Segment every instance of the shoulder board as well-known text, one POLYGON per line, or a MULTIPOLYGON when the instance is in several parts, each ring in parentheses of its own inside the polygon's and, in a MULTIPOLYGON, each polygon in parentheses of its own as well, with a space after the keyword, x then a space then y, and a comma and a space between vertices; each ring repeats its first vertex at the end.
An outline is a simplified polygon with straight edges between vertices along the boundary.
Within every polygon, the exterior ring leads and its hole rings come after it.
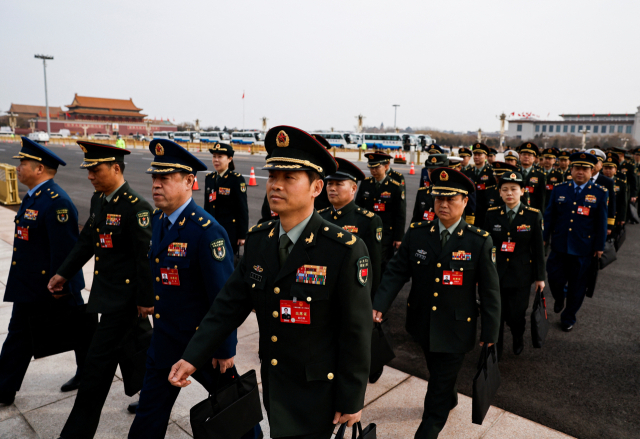
POLYGON ((410 228, 415 228, 428 227, 426 226, 432 225, 432 221, 422 221, 420 222, 415 222, 410 224, 410 228))
POLYGON ((264 223, 260 223, 253 226, 249 229, 247 233, 253 233, 261 231, 267 231, 272 229, 272 226, 278 224, 278 220, 272 220, 274 221, 269 221, 264 223))
POLYGON ((366 181, 373 181, 373 177, 369 177, 364 180, 366 181))
POLYGON ((193 222, 205 229, 211 226, 212 222, 210 217, 203 208, 197 206, 195 210, 188 216, 193 222))
POLYGON ((161 209, 157 208, 153 211, 152 215, 160 214, 162 213, 161 209))
POLYGON ((418 191, 422 191, 430 189, 427 187, 422 187, 418 189, 418 191))
POLYGON ((234 171, 233 174, 234 176, 239 177, 241 176, 241 174, 237 172, 234 171))
POLYGON ((567 185, 568 184, 573 181, 564 181, 566 182, 559 183, 557 186, 567 185))
POLYGON ((494 206, 496 207, 492 207, 488 209, 487 210, 487 211, 491 211, 500 209, 502 207, 500 206, 494 206))
POLYGON ((321 213, 326 211, 330 208, 329 207, 325 207, 327 208, 324 208, 318 211, 318 213, 321 213))
POLYGON ((400 183, 398 181, 391 179, 389 180, 394 184, 398 186, 400 186, 400 183))
POLYGON ((524 206, 526 209, 527 210, 535 212, 540 212, 540 210, 529 206, 524 206))
POLYGON ((133 204, 134 204, 138 202, 140 200, 138 199, 140 198, 136 197, 130 200, 132 205, 133 204))
POLYGON ((474 232, 479 235, 486 238, 487 237, 489 236, 489 232, 486 231, 477 227, 471 225, 467 225, 467 229, 470 231, 474 232))
POLYGON ((338 242, 347 246, 351 246, 357 241, 357 237, 349 232, 325 220, 320 230, 322 234, 338 242))
POLYGON ((605 187, 595 183, 594 184, 595 187, 600 189, 604 191, 605 192, 607 192, 607 188, 605 188, 605 187))
POLYGON ((50 197, 51 195, 51 199, 54 199, 58 197, 59 195, 59 194, 52 191, 50 192, 49 193, 50 197))
POLYGON ((403 174, 395 170, 392 171, 392 172, 399 176, 403 177, 403 174))
POLYGON ((369 211, 365 209, 358 208, 357 210, 356 208, 356 212, 366 217, 371 218, 375 215, 374 213, 369 211))
POLYGON ((204 176, 207 177, 213 176, 214 172, 209 172, 211 173, 208 173, 204 176))

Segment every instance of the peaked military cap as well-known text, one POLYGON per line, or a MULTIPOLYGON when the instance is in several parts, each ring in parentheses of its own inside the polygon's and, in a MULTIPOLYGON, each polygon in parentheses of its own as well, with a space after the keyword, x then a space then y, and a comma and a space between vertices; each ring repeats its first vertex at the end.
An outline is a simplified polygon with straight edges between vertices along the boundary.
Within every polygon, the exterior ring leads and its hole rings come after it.
POLYGON ((472 153, 470 149, 465 147, 462 147, 458 149, 458 156, 461 157, 469 157, 473 154, 472 153))
POLYGON ((518 170, 518 167, 513 165, 502 162, 497 162, 497 161, 492 164, 492 166, 495 174, 499 176, 509 171, 514 172, 518 170))
POLYGON ((609 148, 611 149, 609 150, 620 154, 624 154, 628 152, 627 150, 622 148, 616 147, 609 148))
POLYGON ((603 162, 603 166, 617 167, 619 164, 619 156, 614 153, 610 152, 606 154, 606 158, 603 162))
POLYGON ((335 158, 338 165, 338 170, 334 173, 326 177, 326 180, 350 180, 355 182, 364 180, 365 174, 355 165, 349 161, 345 159, 341 158, 335 158))
POLYGON ((498 189, 505 183, 516 183, 523 187, 524 187, 524 183, 523 178, 521 174, 515 170, 507 171, 505 168, 505 172, 500 177, 498 181, 498 189))
POLYGON ((325 137, 319 134, 313 134, 312 137, 318 141, 321 145, 325 147, 325 149, 330 150, 332 147, 325 137))
POLYGON ((367 165, 370 169, 384 164, 390 163, 391 155, 385 153, 379 152, 369 153, 365 154, 365 157, 369 160, 367 165))
POLYGON ((489 154, 489 150, 488 146, 482 143, 478 142, 472 146, 472 150, 474 154, 477 153, 483 153, 488 155, 489 154))
POLYGON ((428 157, 425 162, 425 167, 428 169, 433 169, 441 167, 449 167, 449 160, 446 154, 434 153, 430 153, 428 157))
POLYGON ((326 148, 315 138, 303 130, 288 126, 275 126, 268 131, 265 138, 265 148, 269 157, 266 161, 266 165, 261 169, 270 170, 284 170, 301 171, 310 170, 318 172, 322 177, 335 173, 337 169, 337 163, 326 148))
POLYGON ((516 151, 512 150, 507 150, 506 152, 505 150, 504 156, 505 160, 508 159, 519 160, 519 155, 516 151))
POLYGON ((565 150, 563 150, 559 152, 557 156, 559 160, 560 159, 569 159, 570 155, 571 155, 569 151, 565 150))
POLYGON ((555 158, 557 158, 557 153, 555 149, 556 148, 547 148, 542 151, 542 157, 555 158))
POLYGON ((522 144, 521 144, 518 149, 519 154, 520 153, 529 153, 534 155, 537 156, 540 154, 538 146, 535 143, 531 142, 527 142, 522 144))
POLYGON ((598 146, 594 146, 596 147, 588 149, 586 151, 591 154, 596 156, 598 160, 603 161, 606 159, 606 155, 598 146))
POLYGON ((632 151, 634 155, 636 155, 640 154, 640 147, 636 147, 636 148, 632 150, 634 151, 632 151))
POLYGON ((54 169, 58 169, 59 165, 66 166, 66 162, 60 158, 50 150, 44 146, 37 143, 31 140, 26 137, 22 137, 22 147, 17 156, 13 156, 14 159, 27 159, 32 160, 54 169))
POLYGON ((149 145, 149 149, 154 156, 154 160, 146 172, 148 174, 166 174, 180 172, 187 172, 194 175, 199 171, 207 171, 207 166, 183 147, 173 141, 166 139, 153 139, 149 145))
POLYGON ((224 154, 228 156, 229 157, 233 157, 234 155, 234 150, 232 146, 228 144, 224 143, 218 143, 208 149, 211 154, 217 153, 218 154, 224 154))
POLYGON ((449 156, 448 158, 447 156, 448 163, 449 161, 448 167, 452 169, 458 169, 461 165, 463 159, 461 157, 449 156))
POLYGON ((497 149, 493 148, 490 148, 489 150, 489 154, 487 155, 491 156, 494 156, 499 153, 498 152, 497 149))
POLYGON ((440 154, 444 153, 444 150, 438 145, 434 143, 434 144, 429 145, 428 153, 431 154, 440 154))
POLYGON ((575 165, 587 167, 594 167, 598 160, 595 155, 593 155, 585 151, 581 152, 578 152, 571 154, 570 159, 572 165, 575 165))
POLYGON ((450 168, 443 168, 435 168, 430 175, 433 188, 431 192, 433 196, 440 196, 451 197, 460 194, 467 196, 475 191, 475 187, 473 182, 461 172, 450 168))
POLYGON ((90 168, 104 162, 124 161, 124 156, 130 154, 130 151, 125 149, 103 144, 85 141, 76 141, 84 153, 84 160, 80 167, 83 168, 90 168))

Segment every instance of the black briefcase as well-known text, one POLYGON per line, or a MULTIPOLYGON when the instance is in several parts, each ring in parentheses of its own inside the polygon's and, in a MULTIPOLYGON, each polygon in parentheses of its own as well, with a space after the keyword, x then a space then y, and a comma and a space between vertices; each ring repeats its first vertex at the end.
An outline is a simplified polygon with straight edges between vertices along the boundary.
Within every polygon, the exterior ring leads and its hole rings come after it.
POLYGON ((626 230, 624 226, 622 226, 618 231, 614 240, 614 245, 616 252, 619 251, 619 250, 626 239, 626 230))
POLYGON ((153 332, 148 316, 147 318, 138 317, 134 326, 127 333, 119 345, 117 356, 121 371, 124 385, 124 391, 127 396, 133 396, 142 389, 146 367, 147 351, 150 345, 153 332))
POLYGON ((498 360, 496 352, 495 345, 488 348, 486 343, 482 349, 480 356, 476 375, 473 380, 472 413, 472 423, 481 425, 491 405, 491 403, 500 385, 501 380, 498 365, 498 360))
POLYGON ((192 407, 190 411, 190 423, 192 428, 194 439, 238 439, 250 430, 263 419, 255 370, 250 371, 234 380, 231 384, 217 391, 215 396, 209 395, 209 397, 192 407))
POLYGON ((381 371, 385 365, 395 358, 392 339, 388 331, 387 319, 380 323, 375 323, 372 333, 371 346, 371 358, 370 375, 381 371))
POLYGON ((613 262, 617 259, 616 250, 615 246, 612 240, 608 239, 605 243, 603 254, 599 259, 598 262, 599 269, 601 270, 613 262))
POLYGON ((29 324, 34 358, 38 359, 73 350, 80 346, 89 344, 98 324, 98 317, 96 313, 86 313, 87 304, 76 306, 60 307, 50 314, 43 315, 39 313, 35 316, 29 318, 29 324))
POLYGON ((546 299, 542 290, 537 290, 531 315, 531 327, 532 343, 534 348, 542 348, 549 329, 549 324, 546 303, 546 299))
MULTIPOLYGON (((352 439, 376 439, 376 424, 372 423, 368 425, 364 430, 362 427, 361 422, 356 422, 352 427, 352 439)), ((340 426, 335 436, 335 439, 344 439, 346 432, 347 424, 345 423, 340 426)))

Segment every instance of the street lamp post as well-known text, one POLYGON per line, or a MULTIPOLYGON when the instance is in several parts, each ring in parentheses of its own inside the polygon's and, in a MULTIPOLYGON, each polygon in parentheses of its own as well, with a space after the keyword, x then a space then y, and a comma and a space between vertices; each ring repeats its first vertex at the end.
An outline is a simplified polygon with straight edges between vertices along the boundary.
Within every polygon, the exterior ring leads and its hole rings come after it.
POLYGON ((398 104, 394 104, 392 105, 394 108, 394 131, 398 132, 397 131, 397 127, 396 123, 397 117, 397 107, 401 106, 398 104))
POLYGON ((43 61, 44 74, 45 90, 46 115, 47 123, 47 132, 49 135, 51 131, 50 126, 50 118, 48 100, 47 84, 46 75, 46 60, 53 60, 54 56, 40 55, 37 54, 33 56, 38 59, 42 59, 43 61))
POLYGON ((582 149, 586 149, 586 137, 589 132, 590 134, 590 131, 585 128, 585 129, 580 132, 582 135, 582 149))
POLYGON ((481 143, 482 141, 482 131, 480 127, 477 132, 477 139, 478 143, 481 143))
POLYGON ((17 115, 11 112, 9 115, 9 124, 11 128, 13 134, 15 135, 15 129, 17 125, 17 115))
POLYGON ((35 131, 35 128, 37 120, 35 119, 29 119, 29 123, 30 129, 32 133, 35 131))

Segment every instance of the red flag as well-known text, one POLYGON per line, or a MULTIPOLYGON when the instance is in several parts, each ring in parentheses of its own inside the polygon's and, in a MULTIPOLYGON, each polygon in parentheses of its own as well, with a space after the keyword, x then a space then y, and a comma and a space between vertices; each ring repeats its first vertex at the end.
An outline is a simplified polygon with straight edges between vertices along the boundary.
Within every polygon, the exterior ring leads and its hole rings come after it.
POLYGON ((246 98, 245 97, 245 92, 243 91, 242 99, 246 98))

